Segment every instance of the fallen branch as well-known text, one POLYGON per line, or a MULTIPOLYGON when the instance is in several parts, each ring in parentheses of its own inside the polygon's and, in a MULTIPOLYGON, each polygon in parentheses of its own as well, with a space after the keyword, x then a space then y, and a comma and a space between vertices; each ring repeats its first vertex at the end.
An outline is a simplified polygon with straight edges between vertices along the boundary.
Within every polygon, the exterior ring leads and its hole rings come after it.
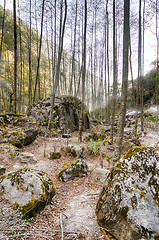
MULTIPOLYGON (((19 234, 12 236, 14 235, 7 236, 7 239, 11 238, 12 239, 16 239, 18 236, 18 238, 23 237, 30 236, 41 237, 41 238, 49 240, 50 238, 47 237, 40 234, 33 234, 29 233, 31 234, 27 233, 25 234, 19 234)), ((6 237, 2 237, 1 235, 1 240, 4 239, 6 239, 6 237)))
MULTIPOLYGON (((18 231, 40 231, 55 232, 61 232, 61 230, 55 229, 18 229, 14 228, 16 229, 0 229, 0 231, 11 231, 9 232, 18 231)), ((64 231, 63 232, 70 233, 74 233, 76 232, 70 231, 64 231)))
POLYGON ((63 224, 62 217, 62 213, 60 213, 60 220, 61 234, 61 240, 63 240, 63 224))

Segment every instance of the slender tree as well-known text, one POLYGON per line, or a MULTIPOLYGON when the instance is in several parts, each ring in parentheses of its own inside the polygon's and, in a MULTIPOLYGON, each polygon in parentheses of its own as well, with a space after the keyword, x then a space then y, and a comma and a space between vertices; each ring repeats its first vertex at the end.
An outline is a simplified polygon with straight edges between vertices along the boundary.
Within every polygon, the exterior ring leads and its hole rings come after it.
POLYGON ((158 28, 158 11, 159 13, 158 6, 158 1, 156 0, 156 39, 157 45, 156 43, 157 47, 157 52, 156 50, 157 54, 157 69, 156 84, 156 99, 157 111, 156 126, 158 129, 158 124, 159 108, 159 99, 158 101, 159 93, 159 43, 158 28))
POLYGON ((43 0, 42 5, 42 11, 41 24, 41 28, 40 41, 39 50, 38 59, 37 68, 36 79, 35 83, 34 96, 33 102, 35 102, 37 87, 38 82, 39 84, 39 92, 38 96, 39 94, 38 98, 40 99, 40 86, 39 71, 40 66, 41 54, 42 41, 43 33, 43 26, 44 12, 45 0, 43 0))
POLYGON ((129 37, 130 35, 129 30, 130 32, 129 25, 129 20, 130 4, 130 0, 124 0, 124 24, 123 43, 123 62, 122 81, 122 88, 121 97, 120 108, 118 125, 117 136, 117 146, 115 152, 115 159, 113 160, 117 160, 120 158, 122 149, 122 144, 123 136, 125 121, 126 107, 127 97, 128 79, 128 63, 129 45, 129 37))
POLYGON ((62 10, 63 0, 61 0, 61 11, 60 24, 59 37, 59 41, 58 58, 56 68, 55 83, 53 89, 51 101, 51 107, 49 119, 48 124, 48 129, 49 129, 51 125, 51 121, 53 116, 54 103, 55 99, 55 94, 57 93, 57 89, 59 85, 59 81, 60 69, 61 62, 63 50, 63 45, 65 29, 67 14, 67 0, 65 0, 65 13, 63 23, 62 25, 62 10))
POLYGON ((13 0, 13 9, 14 25, 14 113, 18 112, 17 111, 17 32, 16 17, 16 0, 13 0))
POLYGON ((81 112, 79 122, 79 140, 81 143, 82 139, 82 132, 83 122, 84 124, 83 119, 83 112, 84 108, 85 94, 85 84, 86 68, 86 41, 87 25, 87 0, 85 0, 85 12, 84 29, 84 33, 83 42, 84 48, 83 46, 82 61, 82 90, 81 107, 81 112))
POLYGON ((29 102, 29 106, 32 102, 32 69, 31 64, 32 66, 31 57, 31 53, 32 45, 31 41, 32 37, 32 19, 31 14, 32 10, 31 5, 31 0, 30 1, 30 11, 29 9, 30 13, 29 11, 30 16, 30 20, 29 35, 29 85, 28 90, 29 102))
POLYGON ((116 10, 115 0, 113 0, 113 89, 112 104, 111 121, 111 138, 113 142, 114 129, 115 119, 115 107, 116 103, 117 89, 117 64, 116 47, 116 13, 115 8, 116 10))

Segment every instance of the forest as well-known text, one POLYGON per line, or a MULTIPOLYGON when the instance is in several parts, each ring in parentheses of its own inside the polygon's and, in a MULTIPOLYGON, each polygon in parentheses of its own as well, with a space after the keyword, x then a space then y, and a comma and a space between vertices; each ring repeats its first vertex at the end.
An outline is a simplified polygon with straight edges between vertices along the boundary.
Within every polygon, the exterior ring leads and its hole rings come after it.
POLYGON ((116 239, 120 240, 159 239, 159 219, 151 208, 158 212, 159 201, 158 188, 159 178, 158 165, 159 143, 158 137, 159 109, 159 0, 153 0, 58 0, 0 0, 0 165, 0 226, 0 238, 9 240, 13 231, 13 239, 97 239, 116 239), (33 186, 29 180, 43 186, 40 194, 35 194, 40 190, 33 186), (33 221, 31 226, 28 221, 16 222, 24 217, 33 221), (1 200, 1 195, 5 196, 9 204, 1 200), (17 199, 11 196, 11 192, 17 192, 17 199), (139 210, 146 220, 142 223, 139 210), (70 221, 80 220, 76 226, 70 221), (29 199, 28 189, 31 189, 31 199, 29 199), (87 207, 81 207, 85 200, 87 207), (7 182, 11 178, 11 187, 7 182), (18 193, 19 189, 27 193, 18 193), (90 218, 94 219, 91 227, 90 218), (14 225, 12 232, 9 227, 14 225), (79 209, 77 214, 75 205, 79 209), (149 202, 154 202, 153 207, 149 202))

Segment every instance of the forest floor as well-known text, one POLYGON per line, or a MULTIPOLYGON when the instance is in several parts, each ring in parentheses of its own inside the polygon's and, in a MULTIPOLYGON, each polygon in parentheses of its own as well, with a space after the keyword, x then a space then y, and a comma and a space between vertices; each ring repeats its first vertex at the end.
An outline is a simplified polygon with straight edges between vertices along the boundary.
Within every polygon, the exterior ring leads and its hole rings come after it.
MULTIPOLYGON (((63 169, 63 165, 65 162, 74 160, 75 158, 63 152, 60 159, 50 160, 48 156, 50 152, 59 151, 68 144, 67 140, 59 136, 55 138, 49 138, 38 136, 34 142, 20 150, 20 151, 32 153, 39 161, 35 164, 22 164, 18 158, 11 159, 7 153, 0 152, 0 163, 6 166, 8 171, 19 168, 26 167, 41 170, 49 174, 49 175, 53 180, 56 187, 56 194, 48 205, 39 213, 33 218, 26 220, 17 220, 16 214, 13 212, 7 211, 7 205, 9 208, 9 203, 5 203, 6 208, 4 209, 3 202, 0 202, 0 209, 4 211, 0 211, 0 229, 5 231, 0 231, 0 239, 30 239, 28 240, 37 239, 37 240, 44 239, 53 239, 57 240, 62 239, 66 240, 73 239, 102 240, 106 239, 109 240, 114 239, 99 226, 97 222, 95 212, 96 206, 102 186, 95 184, 92 180, 90 174, 88 177, 80 178, 75 178, 74 180, 67 182, 62 182, 57 178, 57 174, 63 169), (14 229, 11 234, 10 229, 14 229)), ((91 169, 97 167, 101 168, 101 156, 97 155, 91 155, 87 149, 84 153, 84 158, 88 165, 91 165, 91 169)), ((158 140, 158 135, 150 134, 145 137, 145 136, 140 139, 142 145, 154 146, 158 140)), ((70 136, 69 143, 79 145, 77 131, 70 136)), ((103 168, 110 169, 113 163, 108 163, 107 159, 103 158, 103 168)), ((111 156, 113 153, 106 145, 107 156, 111 156)), ((83 145, 89 145, 85 142, 82 142, 83 145)))

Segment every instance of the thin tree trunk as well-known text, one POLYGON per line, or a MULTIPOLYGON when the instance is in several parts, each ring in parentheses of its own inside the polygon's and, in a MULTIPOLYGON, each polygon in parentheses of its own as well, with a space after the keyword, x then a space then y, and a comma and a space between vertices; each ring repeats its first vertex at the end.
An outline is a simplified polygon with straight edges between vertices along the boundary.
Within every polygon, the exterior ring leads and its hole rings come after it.
MULTIPOLYGON (((75 68, 74 70, 75 66, 75 55, 76 41, 76 34, 77 20, 77 0, 76 1, 76 11, 75 15, 76 13, 75 18, 74 33, 74 43, 73 47, 72 62, 72 71, 71 75, 70 88, 70 93, 72 96, 73 92, 73 88, 72 87, 74 74, 75 68)), ((75 89, 75 86, 74 87, 75 89)))
POLYGON ((82 136, 83 122, 83 113, 84 109, 85 93, 85 84, 86 68, 86 38, 87 22, 87 0, 85 0, 85 14, 84 31, 84 37, 83 42, 84 40, 84 45, 82 57, 82 67, 83 65, 82 74, 82 91, 81 108, 81 113, 79 121, 79 139, 80 143, 82 140, 82 136))
MULTIPOLYGON (((4 0, 4 4, 3 17, 1 31, 2 29, 2 34, 0 48, 0 61, 1 63, 1 58, 3 43, 4 34, 4 30, 5 16, 6 2, 6 0, 4 0)), ((0 70, 1 70, 1 69, 0 68, 0 70)))
POLYGON ((118 123, 117 140, 117 146, 115 152, 115 159, 113 160, 117 160, 120 158, 122 149, 122 145, 124 129, 125 121, 126 107, 127 97, 128 79, 128 63, 129 45, 129 35, 130 37, 129 30, 129 20, 130 4, 130 0, 124 0, 124 26, 123 45, 123 64, 122 83, 122 89, 120 106, 119 119, 118 123))
POLYGON ((137 85, 137 89, 136 106, 135 123, 135 137, 137 137, 138 120, 139 104, 139 99, 140 101, 140 106, 141 104, 142 99, 141 92, 141 0, 139 0, 139 28, 138 45, 138 74, 137 85))
POLYGON ((46 21, 46 32, 47 40, 46 38, 47 46, 48 59, 49 69, 49 88, 51 91, 51 68, 50 57, 50 53, 49 40, 48 27, 47 29, 48 25, 48 21, 46 21))
POLYGON ((31 0, 30 1, 30 21, 29 36, 29 85, 28 89, 29 101, 29 106, 32 102, 32 74, 31 59, 31 50, 32 46, 31 44, 32 34, 31 36, 32 31, 31 16, 31 0))
POLYGON ((33 102, 35 102, 36 95, 37 85, 39 82, 39 94, 38 98, 40 99, 40 86, 39 71, 40 66, 41 52, 42 43, 43 29, 43 24, 44 12, 44 8, 45 0, 43 0, 42 7, 42 11, 41 26, 41 33, 40 38, 39 53, 38 58, 37 71, 35 85, 34 93, 34 97, 33 102))
MULTIPOLYGON (((49 119, 48 124, 48 129, 50 129, 51 122, 53 115, 54 103, 55 99, 55 95, 57 91, 57 88, 59 84, 59 80, 60 68, 61 61, 63 49, 63 43, 64 39, 65 27, 67 15, 67 0, 65 0, 65 13, 63 23, 63 27, 62 24, 62 14, 60 20, 61 21, 60 25, 62 26, 60 26, 61 30, 60 28, 59 38, 59 42, 58 59, 56 69, 55 85, 54 85, 52 97, 51 102, 51 107, 49 119), (61 31, 62 28, 62 33, 61 31)), ((62 7, 63 0, 61 1, 61 5, 62 7)), ((62 9, 61 10, 62 12, 62 9)))
POLYGON ((16 18, 16 0, 13 0, 13 8, 14 24, 14 113, 18 112, 17 111, 17 33, 16 18))
POLYGON ((19 18, 19 33, 20 49, 20 85, 19 100, 19 113, 21 113, 22 109, 22 81, 23 77, 22 70, 22 60, 23 62, 22 57, 22 44, 21 29, 21 24, 20 13, 20 9, 19 0, 18 0, 18 4, 19 18))
POLYGON ((117 91, 117 73, 116 60, 117 62, 116 53, 116 22, 115 5, 115 0, 113 0, 113 88, 112 105, 111 122, 111 138, 113 142, 113 140, 115 119, 115 110, 117 91))
POLYGON ((156 84, 156 99, 157 111, 156 124, 156 128, 158 128, 159 108, 159 99, 158 101, 159 93, 159 43, 158 28, 158 0, 156 0, 156 33, 157 49, 157 69, 156 84))

